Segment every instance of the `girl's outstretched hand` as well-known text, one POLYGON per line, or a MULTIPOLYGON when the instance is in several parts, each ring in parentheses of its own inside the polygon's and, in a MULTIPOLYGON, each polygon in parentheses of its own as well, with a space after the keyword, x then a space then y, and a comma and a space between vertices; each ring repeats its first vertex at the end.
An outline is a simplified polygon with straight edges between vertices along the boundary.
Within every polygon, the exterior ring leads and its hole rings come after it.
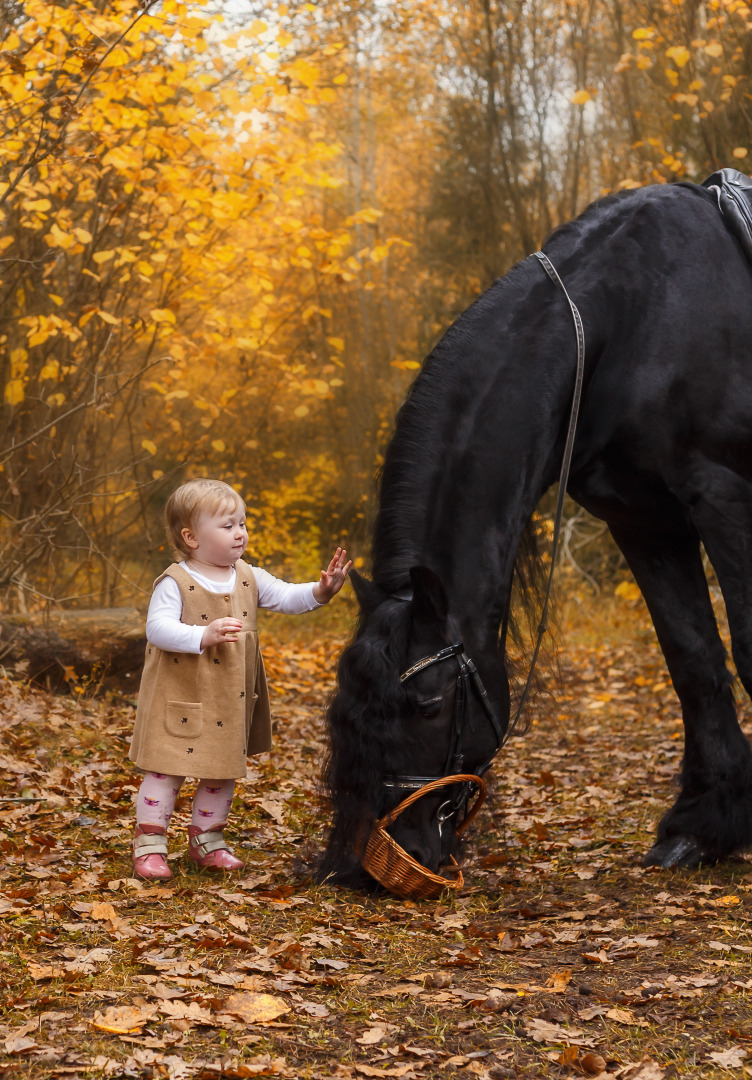
POLYGON ((326 604, 343 586, 349 570, 352 565, 352 560, 347 560, 347 551, 338 547, 327 569, 321 572, 320 581, 314 586, 313 594, 318 604, 326 604))

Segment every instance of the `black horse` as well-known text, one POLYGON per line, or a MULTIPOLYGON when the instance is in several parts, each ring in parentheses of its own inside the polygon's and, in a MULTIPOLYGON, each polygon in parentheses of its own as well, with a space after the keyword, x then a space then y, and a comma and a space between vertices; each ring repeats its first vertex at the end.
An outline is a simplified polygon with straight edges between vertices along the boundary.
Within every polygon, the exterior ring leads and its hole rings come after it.
MULTIPOLYGON (((552 234, 544 249, 582 315, 586 340, 583 396, 567 493, 607 524, 647 602, 683 713, 685 748, 680 795, 663 818, 645 864, 669 867, 713 862, 752 843, 752 752, 738 724, 732 687, 703 569, 701 544, 713 564, 725 600, 736 670, 747 692, 752 694, 752 267, 719 210, 719 191, 690 183, 648 187, 607 197, 552 234)), ((559 476, 577 366, 571 308, 533 256, 519 263, 460 316, 428 356, 400 411, 385 461, 373 545, 373 581, 352 575, 361 610, 357 633, 340 658, 337 692, 329 709, 330 753, 325 772, 335 814, 322 870, 342 880, 352 876, 371 823, 424 779, 485 769, 509 723, 510 697, 505 658, 515 560, 537 503, 559 476), (485 709, 479 682, 457 677, 463 653, 473 661, 489 695, 485 709), (414 664, 461 641, 460 648, 404 677, 414 664)), ((423 865, 434 871, 450 858, 465 795, 442 790, 420 800, 391 827, 395 839, 423 865)))

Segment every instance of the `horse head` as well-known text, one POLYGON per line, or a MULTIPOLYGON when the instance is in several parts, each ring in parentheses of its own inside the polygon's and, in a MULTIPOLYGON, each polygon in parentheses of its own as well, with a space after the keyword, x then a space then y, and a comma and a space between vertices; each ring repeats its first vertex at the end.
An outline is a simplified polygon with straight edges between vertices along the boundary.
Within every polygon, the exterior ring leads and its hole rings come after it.
MULTIPOLYGON (((350 576, 361 608, 359 631, 342 656, 339 667, 339 687, 329 710, 331 749, 325 776, 332 796, 335 821, 325 864, 338 875, 348 876, 346 862, 353 863, 375 821, 397 806, 406 796, 433 780, 457 774, 484 771, 500 745, 506 720, 491 706, 472 653, 477 643, 463 642, 461 622, 451 614, 447 593, 438 575, 426 567, 414 566, 400 588, 391 591, 355 573, 350 576)), ((392 837, 413 858, 434 873, 449 860, 457 846, 457 829, 463 819, 471 785, 454 783, 430 792, 408 808, 388 827, 392 837)), ((493 687, 495 700, 508 711, 508 691, 497 649, 490 654, 475 651, 480 664, 499 685, 493 687)))

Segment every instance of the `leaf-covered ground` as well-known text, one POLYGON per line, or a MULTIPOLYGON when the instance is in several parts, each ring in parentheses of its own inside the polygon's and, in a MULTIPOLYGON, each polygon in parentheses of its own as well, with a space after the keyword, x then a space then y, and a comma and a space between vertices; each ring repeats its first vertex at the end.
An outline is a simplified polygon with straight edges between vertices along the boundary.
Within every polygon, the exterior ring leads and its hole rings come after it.
POLYGON ((470 1078, 609 1076, 638 1080, 675 1076, 738 1076, 752 1073, 752 935, 749 922, 752 862, 743 858, 696 872, 645 871, 638 863, 671 796, 682 752, 678 709, 653 637, 635 617, 630 626, 607 637, 597 625, 567 638, 554 697, 539 697, 530 734, 510 744, 495 770, 492 796, 471 831, 464 862, 466 886, 460 897, 414 903, 313 885, 306 869, 326 830, 316 783, 324 748, 322 714, 341 642, 331 637, 281 643, 268 633, 265 651, 278 719, 274 757, 257 759, 247 783, 239 785, 230 837, 246 871, 222 878, 195 871, 183 858, 189 797, 182 795, 171 833, 174 879, 152 887, 131 877, 129 850, 136 779, 125 753, 133 713, 130 700, 63 699, 30 688, 9 674, 0 681, 0 766, 4 775, 0 828, 0 976, 2 982, 1 1073, 16 1077, 113 1077, 470 1078))

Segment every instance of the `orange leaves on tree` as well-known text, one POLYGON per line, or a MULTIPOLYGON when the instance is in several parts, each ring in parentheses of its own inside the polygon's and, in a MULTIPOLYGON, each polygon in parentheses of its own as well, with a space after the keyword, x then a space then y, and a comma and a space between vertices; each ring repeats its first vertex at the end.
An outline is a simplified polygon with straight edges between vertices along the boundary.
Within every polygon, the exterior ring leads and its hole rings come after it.
MULTIPOLYGON (((298 312, 319 298, 324 279, 336 289, 354 287, 367 266, 387 254, 374 233, 363 240, 357 230, 377 222, 381 212, 366 209, 353 216, 333 206, 323 215, 320 193, 339 190, 340 143, 324 132, 323 110, 335 107, 344 72, 323 69, 337 60, 341 46, 330 44, 295 56, 296 17, 280 9, 274 22, 257 20, 239 31, 227 30, 205 0, 160 3, 159 15, 133 0, 83 9, 38 0, 26 5, 0 46, 6 108, 0 121, 0 281, 11 304, 0 347, 6 358, 1 400, 25 435, 36 422, 56 443, 51 456, 55 462, 91 456, 103 464, 101 478, 86 467, 101 510, 114 489, 125 520, 138 505, 137 488, 190 460, 203 472, 223 472, 253 444, 255 475, 241 465, 236 475, 250 486, 290 476, 301 455, 279 450, 273 440, 286 442, 346 385, 323 375, 331 354, 345 354, 346 338, 316 316, 316 346, 298 312), (271 437, 259 444, 252 431, 274 421, 271 437), (161 468, 146 468, 134 447, 145 449, 161 468), (155 443, 148 434, 159 428, 171 436, 155 443), (24 349, 23 367, 6 359, 24 349), (70 412, 76 423, 53 422, 70 412), (222 414, 222 436, 211 429, 222 414), (32 400, 29 385, 43 388, 32 400)), ((78 515, 76 529, 93 530, 86 545, 92 552, 112 546, 117 513, 78 515)), ((13 450, 16 471, 29 476, 29 463, 50 458, 47 450, 33 458, 13 450)), ((49 499, 59 500, 68 480, 48 470, 49 499)), ((323 461, 316 446, 304 468, 323 461)), ((133 521, 132 537, 143 532, 144 522, 133 521)), ((9 445, 20 441, 9 427, 9 445)))
POLYGON ((680 69, 686 66, 690 59, 691 55, 687 48, 683 46, 672 46, 666 50, 665 54, 668 59, 672 60, 676 67, 680 69))

